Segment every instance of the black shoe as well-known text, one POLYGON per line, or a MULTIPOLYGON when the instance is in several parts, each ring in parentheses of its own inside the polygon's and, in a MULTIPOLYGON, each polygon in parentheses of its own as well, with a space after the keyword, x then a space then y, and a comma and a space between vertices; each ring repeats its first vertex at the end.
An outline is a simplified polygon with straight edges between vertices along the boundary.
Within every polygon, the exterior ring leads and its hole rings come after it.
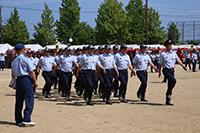
POLYGON ((45 98, 50 98, 51 96, 47 94, 46 93, 45 98))
POLYGON ((174 106, 174 104, 170 103, 166 103, 166 105, 170 106, 174 106))
POLYGON ((170 106, 174 106, 173 105, 171 102, 171 95, 166 95, 166 105, 170 106))
POLYGON ((69 95, 66 95, 65 99, 66 101, 70 101, 70 99, 69 95))
POLYGON ((141 99, 141 101, 146 102, 147 102, 149 101, 145 99, 141 99))
POLYGON ((140 99, 141 99, 141 94, 137 92, 137 98, 140 99))
POLYGON ((94 106, 94 102, 93 104, 90 100, 89 102, 88 100, 87 105, 92 106, 94 106))
POLYGON ((119 100, 123 103, 129 103, 124 99, 119 100))
POLYGON ((112 104, 111 100, 107 100, 106 103, 107 104, 112 105, 112 104))

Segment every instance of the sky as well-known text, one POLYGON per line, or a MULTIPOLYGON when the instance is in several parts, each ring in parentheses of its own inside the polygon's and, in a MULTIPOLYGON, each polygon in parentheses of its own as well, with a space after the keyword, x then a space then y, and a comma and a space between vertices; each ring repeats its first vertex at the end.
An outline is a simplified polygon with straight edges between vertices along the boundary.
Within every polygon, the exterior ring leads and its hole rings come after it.
MULTIPOLYGON (((148 0, 149 2, 149 6, 155 9, 160 15, 161 20, 162 24, 165 28, 165 30, 168 26, 168 22, 180 22, 185 21, 189 21, 200 20, 200 10, 199 6, 200 4, 200 0, 148 0)), ((14 7, 29 8, 38 9, 42 9, 39 11, 34 11, 18 9, 21 19, 23 19, 26 23, 30 33, 31 35, 34 31, 33 25, 37 24, 40 20, 40 16, 45 3, 49 4, 48 5, 53 11, 54 18, 57 20, 59 19, 59 8, 61 4, 61 0, 0 0, 0 5, 3 6, 2 13, 3 20, 3 24, 5 24, 10 15, 10 12, 14 9, 10 7, 14 7), (10 6, 8 7, 3 7, 5 6, 10 6)), ((81 21, 87 22, 87 23, 93 27, 95 27, 95 19, 97 16, 97 12, 100 5, 104 0, 78 0, 81 8, 81 21), (92 11, 92 13, 85 13, 85 11, 92 11)), ((128 4, 129 0, 121 0, 124 5, 124 9, 127 4, 128 4)), ((145 4, 145 0, 143 0, 144 2, 145 4)))

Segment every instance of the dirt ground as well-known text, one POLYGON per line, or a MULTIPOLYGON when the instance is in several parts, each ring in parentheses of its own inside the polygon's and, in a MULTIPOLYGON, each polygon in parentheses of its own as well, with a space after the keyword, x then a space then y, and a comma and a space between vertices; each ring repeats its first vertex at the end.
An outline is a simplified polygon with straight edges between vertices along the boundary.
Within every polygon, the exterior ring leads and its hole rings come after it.
POLYGON ((95 96, 94 98, 95 106, 89 107, 80 97, 76 96, 74 92, 72 94, 73 101, 67 102, 57 94, 54 94, 55 99, 47 100, 43 99, 41 95, 41 90, 44 82, 41 76, 39 78, 39 87, 37 91, 37 97, 35 100, 35 105, 32 120, 37 123, 35 127, 31 127, 21 128, 14 125, 14 119, 15 91, 8 87, 8 84, 10 80, 10 70, 0 71, 0 133, 74 133, 200 133, 200 72, 194 73, 190 71, 186 72, 177 65, 176 72, 177 83, 173 95, 173 102, 176 106, 170 107, 164 105, 165 101, 166 84, 161 82, 162 79, 158 79, 158 74, 154 73, 149 73, 148 87, 146 97, 150 101, 146 103, 139 102, 136 96, 137 89, 140 83, 136 77, 129 79, 127 97, 130 101, 127 103, 119 103, 118 99, 112 97, 113 105, 108 105, 101 103, 102 100, 95 96))

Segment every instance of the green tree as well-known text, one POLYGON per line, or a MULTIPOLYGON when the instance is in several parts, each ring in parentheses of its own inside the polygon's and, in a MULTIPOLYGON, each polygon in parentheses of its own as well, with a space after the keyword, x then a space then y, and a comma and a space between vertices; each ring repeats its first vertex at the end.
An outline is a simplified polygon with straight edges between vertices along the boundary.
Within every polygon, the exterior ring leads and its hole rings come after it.
POLYGON ((126 43, 127 38, 129 38, 128 25, 126 19, 126 15, 122 8, 123 5, 116 0, 105 0, 104 3, 101 4, 99 9, 98 11, 98 15, 96 21, 96 40, 98 44, 119 44, 126 43))
POLYGON ((171 38, 174 44, 175 44, 179 43, 180 33, 177 27, 176 28, 176 24, 172 23, 169 27, 168 32, 168 37, 170 40, 171 38))
POLYGON ((148 31, 149 31, 148 35, 149 41, 148 39, 149 44, 160 44, 164 42, 165 37, 165 33, 164 29, 161 25, 160 17, 157 11, 156 11, 152 8, 151 7, 148 11, 148 21, 149 19, 148 27, 148 31))
POLYGON ((85 22, 81 22, 78 26, 76 30, 75 35, 77 38, 77 42, 75 43, 80 44, 95 44, 95 32, 93 28, 86 23, 85 22))
POLYGON ((76 44, 77 42, 77 38, 79 37, 75 36, 78 34, 76 33, 80 22, 80 9, 79 4, 77 0, 62 0, 62 2, 61 6, 59 10, 60 14, 60 19, 57 23, 57 27, 56 32, 57 32, 58 40, 65 43, 69 43, 69 38, 72 37, 73 39, 73 44, 76 44))
POLYGON ((16 8, 15 7, 14 11, 11 12, 11 16, 10 17, 5 25, 4 27, 3 25, 3 32, 2 36, 3 40, 4 43, 8 43, 14 46, 15 44, 20 43, 28 43, 29 41, 29 35, 28 30, 24 21, 20 20, 19 14, 16 8))
POLYGON ((143 4, 142 0, 130 0, 130 1, 126 7, 125 10, 126 8, 127 19, 129 32, 131 36, 130 37, 128 41, 126 42, 130 43, 134 43, 139 44, 144 42, 145 40, 145 14, 143 6, 143 4))
POLYGON ((33 35, 35 39, 35 42, 38 43, 43 46, 50 45, 51 45, 55 44, 56 40, 55 31, 54 32, 55 25, 54 18, 52 14, 52 12, 49 8, 47 4, 45 2, 44 7, 44 9, 42 14, 41 17, 41 22, 40 22, 36 25, 34 25, 34 28, 36 32, 33 35))

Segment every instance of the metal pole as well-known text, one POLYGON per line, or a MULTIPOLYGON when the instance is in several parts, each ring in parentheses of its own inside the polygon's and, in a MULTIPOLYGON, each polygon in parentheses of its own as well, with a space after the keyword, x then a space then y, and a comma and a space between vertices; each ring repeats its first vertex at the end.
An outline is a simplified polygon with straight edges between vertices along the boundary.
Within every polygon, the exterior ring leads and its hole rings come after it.
POLYGON ((195 21, 193 21, 193 41, 195 41, 195 21))
POLYGON ((185 22, 184 20, 182 27, 182 46, 184 43, 184 30, 185 22))
POLYGON ((145 13, 146 11, 146 39, 145 44, 148 45, 148 0, 146 0, 145 13))

